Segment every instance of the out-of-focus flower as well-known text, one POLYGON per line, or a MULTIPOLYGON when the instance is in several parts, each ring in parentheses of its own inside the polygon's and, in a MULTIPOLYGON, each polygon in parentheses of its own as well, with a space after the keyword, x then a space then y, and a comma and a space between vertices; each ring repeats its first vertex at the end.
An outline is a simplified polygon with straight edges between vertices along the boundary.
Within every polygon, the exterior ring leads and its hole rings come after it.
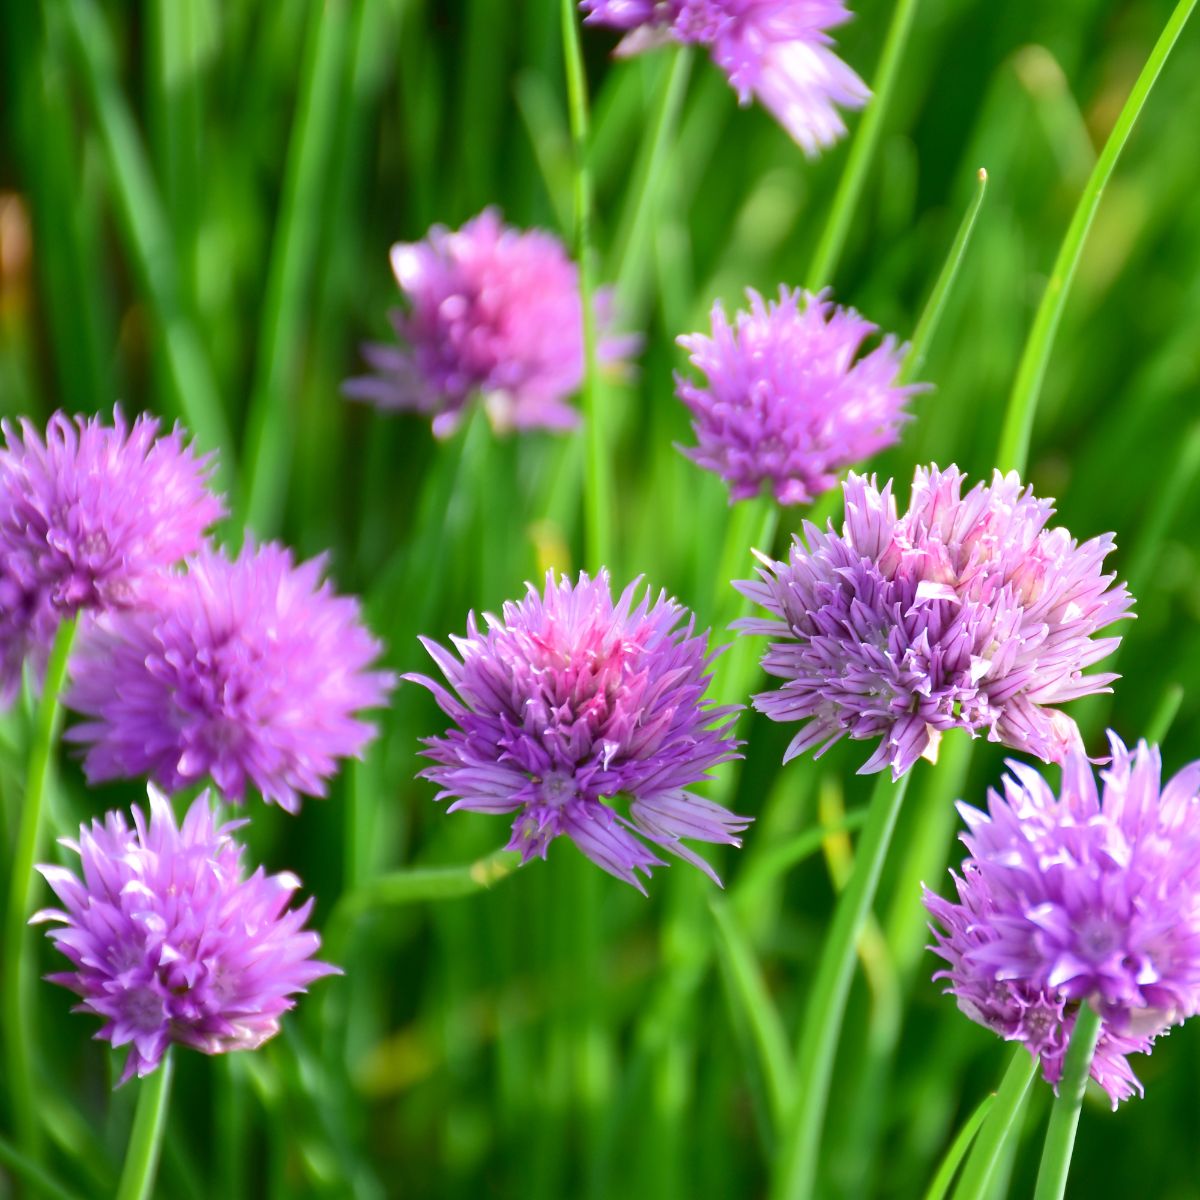
POLYGON ((79 839, 62 842, 81 856, 83 879, 64 866, 39 867, 63 907, 37 912, 30 922, 62 922, 48 934, 75 969, 48 977, 83 997, 77 1010, 93 1014, 105 1021, 96 1037, 130 1049, 120 1083, 153 1072, 171 1042, 210 1054, 255 1048, 278 1032, 280 1018, 312 981, 339 970, 312 958, 321 944, 317 933, 302 928, 312 907, 311 899, 295 910, 286 908, 300 882, 292 873, 266 875, 261 867, 246 879, 242 860, 243 849, 229 834, 244 821, 216 826, 207 791, 193 801, 180 827, 167 800, 150 786, 150 820, 135 806, 132 830, 118 811, 81 828, 79 839))
POLYGON ((523 600, 504 604, 501 618, 488 615, 482 632, 471 613, 465 638, 451 639, 459 657, 432 640, 421 639, 453 691, 420 674, 406 677, 428 688, 455 725, 445 736, 426 738, 426 755, 436 764, 422 773, 443 788, 437 799, 453 799, 452 809, 516 814, 508 847, 522 852, 522 862, 545 854, 552 839, 565 834, 600 867, 641 889, 637 873, 663 863, 644 842, 682 857, 716 879, 710 865, 683 844, 682 839, 741 845, 737 835, 750 821, 688 791, 716 765, 738 756, 732 734, 734 708, 712 707, 704 700, 711 658, 687 611, 662 593, 652 604, 649 590, 637 599, 638 580, 628 586, 614 606, 607 573, 557 581, 550 572, 542 595, 531 584, 523 600), (619 797, 628 801, 628 817, 618 814, 612 803, 619 797))
POLYGON ((22 666, 28 656, 39 675, 60 620, 77 613, 131 608, 153 597, 161 573, 200 547, 205 531, 225 513, 223 502, 207 488, 213 465, 211 456, 199 456, 186 442, 180 428, 160 437, 158 419, 142 415, 130 427, 118 407, 108 428, 97 418, 69 417, 60 412, 51 417, 44 438, 30 422, 0 422, 5 444, 0 449, 0 676, 0 704, 9 703, 20 683, 22 666))
POLYGON ((739 311, 732 326, 718 302, 712 313, 712 337, 699 334, 681 336, 678 343, 690 352, 690 362, 708 378, 706 388, 681 375, 676 378, 676 394, 691 411, 698 447, 684 450, 693 461, 727 479, 733 500, 755 497, 768 484, 779 504, 805 504, 835 485, 839 472, 898 440, 905 401, 918 388, 897 383, 902 351, 890 335, 870 353, 855 360, 863 341, 878 329, 853 310, 837 307, 825 296, 781 288, 778 302, 765 302, 757 292, 748 289, 750 312, 739 311))
POLYGON ((588 22, 628 31, 617 52, 622 55, 637 53, 668 41, 703 45, 727 77, 743 106, 756 97, 810 156, 840 139, 846 128, 837 107, 855 109, 864 106, 871 93, 858 75, 835 54, 829 30, 846 22, 852 15, 843 0, 580 0, 588 22))
POLYGON ((1111 733, 1112 759, 1099 793, 1090 764, 1082 751, 1072 751, 1064 767, 1061 797, 1056 797, 1037 771, 1012 761, 1002 796, 991 790, 987 813, 960 804, 969 831, 961 837, 970 852, 956 881, 957 903, 925 891, 925 905, 942 928, 934 928, 935 951, 948 965, 934 977, 945 979, 965 1014, 1009 1040, 1020 1040, 1041 1059, 1046 1079, 1056 1083, 1078 1004, 1088 1002, 1103 1016, 1102 1033, 1092 1074, 1116 1103, 1141 1090, 1124 1057, 1131 1052, 1148 1052, 1154 1036, 1200 1011, 1200 763, 1192 763, 1162 786, 1159 752, 1142 741, 1132 753, 1111 733))
POLYGON ((209 548, 190 560, 186 571, 171 577, 153 609, 101 615, 83 634, 75 655, 66 705, 90 719, 67 730, 67 739, 86 746, 84 769, 91 782, 146 774, 170 792, 210 777, 226 796, 241 801, 248 786, 294 813, 302 795, 323 795, 340 758, 359 755, 375 730, 355 714, 382 704, 394 681, 389 673, 369 669, 382 648, 362 625, 358 600, 335 595, 324 575, 323 557, 295 565, 290 550, 272 542, 257 548, 248 544, 234 561, 209 548))
MULTIPOLYGON (((435 225, 423 242, 393 245, 390 263, 407 305, 391 315, 401 345, 368 345, 363 352, 375 374, 346 382, 344 393, 388 409, 407 409, 431 416, 435 436, 446 437, 456 429, 471 398, 478 393, 494 427, 500 431, 538 427, 565 429, 578 424, 578 412, 566 402, 581 386, 584 370, 582 316, 577 268, 556 236, 541 230, 523 231, 504 225, 497 210, 489 208, 455 232, 435 225)), ((595 299, 601 361, 615 362, 636 348, 637 338, 610 337, 611 293, 602 290, 595 299)))
POLYGON ((774 638, 762 662, 766 672, 785 681, 778 689, 754 697, 754 706, 773 720, 805 722, 787 750, 788 759, 814 747, 820 753, 843 737, 881 740, 861 772, 891 768, 897 778, 921 756, 933 757, 941 732, 957 726, 1048 761, 1060 762, 1080 738, 1074 720, 1050 706, 1104 690, 1115 675, 1082 673, 1114 650, 1120 639, 1092 635, 1130 612, 1131 598, 1101 567, 1115 545, 1110 534, 1077 544, 1064 528, 1045 528, 1053 510, 1010 472, 962 494, 964 476, 953 466, 944 472, 936 467, 917 469, 908 512, 898 518, 890 482, 880 491, 873 480, 852 473, 844 486, 846 519, 841 534, 806 523, 786 563, 763 558, 758 579, 734 585, 773 616, 737 623, 742 631, 774 638))

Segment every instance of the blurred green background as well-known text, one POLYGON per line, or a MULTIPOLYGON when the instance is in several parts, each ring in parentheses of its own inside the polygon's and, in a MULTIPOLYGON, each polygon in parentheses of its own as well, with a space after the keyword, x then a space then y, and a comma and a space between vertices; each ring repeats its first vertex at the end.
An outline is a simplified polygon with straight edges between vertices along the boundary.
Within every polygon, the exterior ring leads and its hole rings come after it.
MULTIPOLYGON (((541 435, 497 442, 478 421, 444 446, 415 418, 380 415, 340 398, 339 382, 361 370, 359 343, 388 334, 389 246, 498 204, 509 221, 570 233, 572 174, 555 0, 5 2, 0 14, 0 413, 150 409, 186 421, 221 456, 238 515, 307 556, 329 549, 338 586, 361 593, 395 670, 425 669, 417 632, 443 638, 547 568, 580 565, 581 442, 541 435)), ((487 894, 372 913, 326 946, 347 977, 320 983, 267 1049, 222 1060, 181 1055, 161 1196, 734 1197, 762 1195, 772 1147, 745 1010, 724 983, 707 882, 678 866, 655 876, 648 900, 593 869, 566 842, 487 894)), ((929 357, 905 441, 875 464, 906 492, 914 463, 955 461, 974 475, 991 472, 1006 398, 1035 305, 1087 174, 1172 6, 1165 0, 922 0, 881 141, 834 285, 836 297, 902 337, 910 335, 984 165, 991 182, 972 245, 929 357)), ((1163 754, 1172 769, 1200 753, 1200 203, 1200 27, 1187 28, 1135 131, 1096 219, 1056 344, 1035 428, 1029 477, 1079 539, 1116 530, 1116 566, 1136 593, 1138 621, 1125 625, 1116 696, 1073 706, 1096 748, 1105 723, 1136 739, 1174 683, 1186 690, 1163 754)), ((708 60, 667 51, 615 64, 609 31, 584 29, 594 120, 598 277, 616 286, 622 325, 647 337, 637 375, 603 386, 619 503, 616 581, 643 573, 713 623, 729 615, 716 560, 729 512, 723 488, 672 448, 690 435, 671 386, 676 334, 704 327, 712 300, 804 281, 848 147, 810 163, 760 108, 744 109, 708 60)), ((938 771, 919 764, 856 981, 826 1134, 822 1196, 918 1196, 962 1119, 998 1081, 1007 1050, 933 986, 915 885, 958 859, 952 798, 981 802, 1003 755, 980 744, 962 781, 958 746, 938 771)), ((294 819, 254 801, 249 839, 258 859, 300 873, 323 926, 340 895, 403 863, 466 863, 503 843, 504 822, 435 807, 432 786, 416 780, 418 738, 445 725, 423 691, 402 685, 368 759, 294 819)), ((848 847, 836 838, 785 877, 747 885, 774 845, 865 800, 860 744, 779 768, 788 731, 747 717, 745 768, 725 780, 735 808, 758 816, 742 853, 719 855, 732 911, 792 1038, 848 847)), ((1086 1106, 1075 1159, 1072 1194, 1200 1197, 1200 1032, 1185 1027, 1136 1066, 1148 1093, 1113 1116, 1099 1101, 1086 1106)), ((56 1174, 84 1194, 109 1195, 128 1132, 133 1089, 110 1093, 115 1063, 61 990, 42 985, 39 1049, 56 1174)), ((883 0, 860 0, 838 39, 843 57, 871 80, 893 6, 883 0)), ((58 828, 139 797, 136 784, 89 792, 67 761, 54 798, 58 828)), ((7 836, 21 795, 27 712, 0 722, 0 785, 7 836)), ((1050 1090, 1039 1083, 1012 1178, 1012 1195, 1028 1194, 1050 1090)), ((803 515, 785 512, 779 545, 803 515)))

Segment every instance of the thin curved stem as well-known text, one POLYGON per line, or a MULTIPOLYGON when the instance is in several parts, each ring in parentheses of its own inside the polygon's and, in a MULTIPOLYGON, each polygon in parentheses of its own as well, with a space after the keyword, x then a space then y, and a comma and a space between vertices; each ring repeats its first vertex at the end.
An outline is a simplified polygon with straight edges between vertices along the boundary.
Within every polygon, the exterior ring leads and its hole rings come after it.
POLYGON ((1035 1200, 1061 1200, 1065 1193, 1079 1117, 1093 1058, 1100 1034, 1102 1022, 1099 1013, 1088 1004, 1083 1002, 1078 1011, 1066 1055, 1058 1093, 1051 1111, 1035 1192, 1035 1200))
POLYGON ((157 1069, 139 1083, 139 1092, 131 1136, 115 1200, 147 1200, 152 1194, 165 1131, 173 1072, 174 1047, 168 1047, 157 1069))
POLYGON ((35 890, 35 867, 41 846, 46 785, 63 715, 59 697, 65 683, 69 657, 77 622, 73 616, 60 622, 50 653, 29 754, 25 793, 12 869, 4 930, 3 1019, 6 1048, 6 1072, 14 1122, 21 1147, 36 1157, 41 1139, 33 1081, 32 1048, 36 1041, 36 1007, 32 1002, 33 975, 28 955, 30 935, 27 925, 35 890))
POLYGON ((958 1132, 941 1162, 937 1171, 923 1200, 943 1200, 962 1161, 980 1130, 996 1098, 994 1094, 984 1098, 958 1132))
POLYGON ((1143 68, 1098 159, 1078 203, 1053 268, 1027 340, 1005 416, 998 462, 999 469, 1025 473, 1036 409, 1060 320, 1091 224, 1118 159, 1154 85, 1197 0, 1180 0, 1143 68))

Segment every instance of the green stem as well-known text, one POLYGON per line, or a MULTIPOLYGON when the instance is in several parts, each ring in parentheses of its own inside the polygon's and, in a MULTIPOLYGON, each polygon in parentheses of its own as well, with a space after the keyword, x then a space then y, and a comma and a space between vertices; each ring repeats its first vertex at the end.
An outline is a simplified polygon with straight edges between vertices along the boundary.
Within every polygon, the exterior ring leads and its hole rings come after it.
POLYGON ((328 182, 326 165, 330 162, 345 78, 343 51, 347 41, 348 5, 341 0, 325 0, 314 7, 302 91, 288 152, 286 176, 276 239, 273 244, 246 429, 245 469, 235 518, 238 526, 246 522, 263 538, 277 531, 285 498, 292 445, 290 402, 301 349, 301 332, 328 182))
POLYGON ((157 1069, 138 1083, 139 1091, 133 1127, 115 1200, 147 1200, 152 1194, 167 1121, 167 1115, 173 1071, 173 1049, 169 1046, 157 1069))
POLYGON ((1065 1193, 1079 1117, 1092 1062, 1102 1026, 1101 1015, 1087 1003, 1083 1003, 1078 1010, 1065 1060, 1058 1094, 1052 1108, 1036 1185, 1035 1200, 1061 1200, 1065 1193))
POLYGON ((1009 1064, 984 1124, 977 1137, 954 1194, 954 1200, 988 1200, 996 1168, 1009 1141, 1018 1128, 1018 1117, 1022 1113, 1039 1062, 1022 1044, 1014 1045, 1009 1064))
POLYGON ((3 1010, 7 1057, 6 1069, 13 1118, 21 1146, 36 1156, 42 1140, 33 1080, 32 1048, 36 1041, 36 1006, 33 1002, 33 965, 28 954, 30 937, 27 922, 35 894, 37 860, 40 852, 47 779, 63 716, 59 698, 65 682, 69 657, 76 629, 76 617, 60 622, 49 656, 28 759, 25 793, 12 868, 4 933, 3 1010))
POLYGON ((1180 0, 1136 82, 1097 161, 1079 201, 1051 273, 1024 350, 1004 420, 998 465, 1003 470, 1026 471, 1035 413, 1056 333, 1090 227, 1105 189, 1128 138, 1157 79, 1197 0, 1180 0))
POLYGON ((888 848, 911 773, 894 782, 885 771, 878 779, 870 802, 866 825, 856 847, 853 871, 838 901, 806 1008, 797 1057, 796 1082, 797 1100, 785 1132, 779 1168, 774 1178, 771 1194, 774 1200, 801 1200, 813 1194, 818 1146, 827 1106, 834 1062, 856 961, 858 937, 870 912, 888 848))
POLYGON ((586 483, 584 491, 584 511, 586 542, 585 562, 592 572, 611 565, 612 535, 612 486, 606 434, 598 392, 596 332, 594 305, 594 282, 591 252, 592 186, 589 143, 589 117, 585 75, 574 0, 561 0, 562 39, 565 63, 570 127, 574 154, 574 243, 579 275, 584 363, 582 391, 586 449, 586 483))
POLYGON ((918 376, 924 364, 928 349, 942 316, 947 299, 956 281, 979 213, 985 196, 988 179, 987 170, 981 167, 977 174, 977 184, 974 196, 963 218, 946 260, 920 317, 899 374, 899 383, 910 383, 918 376))
POLYGON ((995 1095, 988 1095, 977 1107, 958 1132, 942 1161, 925 1195, 924 1200, 943 1200, 960 1165, 995 1101, 995 1095))
POLYGON ((815 291, 830 284, 843 250, 848 229, 859 201, 867 173, 876 148, 898 71, 915 15, 918 0, 898 0, 890 24, 873 87, 873 94, 854 137, 826 224, 810 265, 807 278, 809 290, 815 291))

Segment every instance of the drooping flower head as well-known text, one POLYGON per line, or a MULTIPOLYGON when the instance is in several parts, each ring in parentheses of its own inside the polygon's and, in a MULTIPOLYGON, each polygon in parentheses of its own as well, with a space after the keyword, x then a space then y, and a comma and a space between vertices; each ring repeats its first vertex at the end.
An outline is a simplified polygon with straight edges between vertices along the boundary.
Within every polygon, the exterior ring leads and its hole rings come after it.
POLYGON ((638 599, 639 580, 629 585, 614 605, 606 572, 594 579, 581 573, 577 582, 548 575, 542 595, 531 585, 522 601, 506 603, 499 618, 487 614, 483 631, 470 615, 465 638, 451 638, 458 656, 432 640, 421 639, 453 691, 420 674, 406 677, 428 688, 455 725, 445 736, 426 738, 426 756, 436 764, 422 773, 442 788, 438 799, 453 799, 453 809, 516 814, 508 847, 522 852, 522 862, 545 854, 552 839, 565 834, 598 866, 641 888, 636 873, 663 863, 645 843, 679 856, 716 878, 708 864, 683 844, 682 839, 741 845, 737 835, 749 821, 689 791, 715 765, 738 756, 732 734, 734 708, 712 707, 704 700, 711 658, 687 611, 661 593, 653 603, 648 590, 638 599), (628 802, 628 817, 616 811, 617 798, 628 802))
POLYGON ((310 913, 312 900, 293 910, 286 907, 301 882, 291 872, 267 876, 261 867, 246 878, 241 847, 230 835, 244 821, 216 825, 207 791, 193 801, 180 827, 165 796, 149 787, 150 819, 134 806, 132 830, 118 811, 81 828, 79 839, 61 842, 80 856, 83 878, 63 866, 39 867, 63 907, 40 910, 30 922, 62 922, 48 934, 74 969, 48 977, 83 997, 79 1009, 105 1021, 96 1037, 130 1048, 121 1081, 153 1072, 171 1042, 210 1054, 256 1048, 279 1031, 280 1018, 312 981, 339 970, 312 958, 321 944, 317 933, 302 928, 310 913))
POLYGON ((943 899, 926 890, 924 902, 942 929, 934 928, 935 951, 948 965, 938 973, 967 1015, 1009 1040, 1020 1040, 1041 1059, 1046 1079, 1056 1083, 1079 1003, 1087 1002, 1102 1015, 1102 1034, 1092 1074, 1116 1102, 1142 1090, 1125 1059, 1128 1052, 1148 1052, 1155 1035, 1200 1011, 1200 762, 1191 764, 1162 786, 1159 750, 1141 742, 1132 753, 1111 733, 1112 758, 1099 792, 1090 763, 1080 749, 1067 755, 1060 797, 1055 795, 1036 770, 1012 761, 1002 796, 991 790, 987 813, 959 805, 969 831, 962 838, 970 853, 956 879, 957 902, 943 899))
POLYGON ((75 655, 67 705, 89 719, 67 731, 67 739, 86 746, 84 769, 90 782, 147 775, 169 792, 211 778, 226 796, 240 801, 249 786, 294 813, 302 795, 322 795, 341 758, 359 755, 375 730, 356 714, 382 704, 393 682, 391 675, 370 668, 382 648, 362 625, 358 601, 333 594, 322 557, 296 565, 288 549, 272 542, 257 548, 248 544, 234 560, 211 548, 190 559, 186 570, 172 577, 155 608, 101 616, 83 635, 75 655))
POLYGON ((44 436, 27 420, 0 423, 5 443, 0 449, 0 670, 0 704, 10 702, 20 682, 22 665, 29 655, 39 674, 60 620, 82 611, 101 611, 134 607, 157 588, 157 575, 200 547, 205 531, 225 513, 224 504, 207 488, 214 464, 211 456, 198 456, 178 428, 159 438, 159 420, 142 414, 130 427, 118 407, 109 428, 98 419, 54 414, 44 436))
MULTIPOLYGON (((407 305, 391 315, 401 346, 368 346, 364 352, 375 375, 348 381, 345 393, 389 409, 407 409, 432 416, 435 436, 446 437, 459 425, 468 402, 478 393, 495 429, 570 428, 578 423, 578 412, 567 403, 583 380, 582 309, 577 268, 556 236, 541 230, 523 231, 504 225, 497 210, 489 208, 455 232, 435 225, 423 242, 394 245, 390 263, 407 305)), ((608 337, 610 294, 602 291, 596 300, 600 359, 613 362, 632 350, 637 339, 608 337)))
POLYGON ((718 301, 712 312, 712 337, 701 334, 682 336, 677 342, 690 352, 690 362, 708 378, 705 388, 677 374, 676 395, 691 410, 698 446, 684 451, 693 461, 727 479, 733 500, 755 497, 767 484, 780 504, 805 504, 835 485, 839 472, 898 440, 905 401, 917 388, 898 384, 901 350, 890 336, 868 354, 855 360, 863 341, 878 329, 853 310, 837 307, 825 296, 781 288, 778 302, 765 302, 756 291, 747 290, 751 311, 739 311, 732 326, 718 301))
POLYGON ((745 105, 757 97, 810 157, 839 139, 846 131, 838 107, 854 109, 864 106, 871 93, 858 75, 835 54, 830 30, 848 21, 852 15, 843 0, 580 0, 588 22, 628 31, 617 52, 623 55, 633 54, 669 40, 704 46, 745 105))
POLYGON ((1109 534, 1078 544, 1064 528, 1046 528, 1053 509, 1011 472, 963 493, 964 476, 954 466, 943 472, 935 466, 916 470, 908 512, 898 517, 890 482, 880 491, 873 479, 851 474, 844 487, 846 517, 841 534, 806 522, 785 563, 763 557, 758 579, 734 585, 772 615, 738 623, 743 632, 775 638, 763 659, 764 670, 785 681, 778 689, 754 697, 754 706, 773 720, 805 722, 788 748, 787 759, 815 747, 819 754, 843 737, 881 740, 861 772, 891 768, 897 778, 921 756, 933 757, 941 732, 957 726, 1048 761, 1059 762, 1080 739, 1074 720, 1051 706, 1106 689, 1115 675, 1082 673, 1114 650, 1120 639, 1092 635, 1129 613, 1131 597, 1102 567, 1115 542, 1109 534))

